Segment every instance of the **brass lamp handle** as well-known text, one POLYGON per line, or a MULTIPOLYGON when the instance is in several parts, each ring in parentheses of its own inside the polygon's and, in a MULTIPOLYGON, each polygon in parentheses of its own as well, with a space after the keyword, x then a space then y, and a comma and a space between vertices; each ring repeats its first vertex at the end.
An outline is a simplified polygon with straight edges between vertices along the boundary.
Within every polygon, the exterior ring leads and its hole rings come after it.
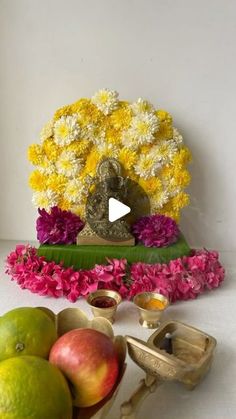
POLYGON ((163 382, 156 377, 155 377, 148 375, 147 374, 146 379, 142 379, 139 386, 132 395, 128 401, 124 402, 121 406, 121 414, 120 419, 135 419, 136 417, 136 413, 140 405, 144 400, 144 399, 152 393, 155 392, 156 388, 163 382))

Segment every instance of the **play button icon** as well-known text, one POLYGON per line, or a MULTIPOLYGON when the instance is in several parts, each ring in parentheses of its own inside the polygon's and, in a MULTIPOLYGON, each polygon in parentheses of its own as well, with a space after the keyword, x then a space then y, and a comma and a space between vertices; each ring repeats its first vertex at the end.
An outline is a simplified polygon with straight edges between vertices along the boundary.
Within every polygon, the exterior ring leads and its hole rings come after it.
POLYGON ((129 213, 130 213, 131 209, 131 208, 118 200, 112 197, 110 197, 108 203, 108 216, 109 222, 114 222, 117 220, 118 220, 129 213))

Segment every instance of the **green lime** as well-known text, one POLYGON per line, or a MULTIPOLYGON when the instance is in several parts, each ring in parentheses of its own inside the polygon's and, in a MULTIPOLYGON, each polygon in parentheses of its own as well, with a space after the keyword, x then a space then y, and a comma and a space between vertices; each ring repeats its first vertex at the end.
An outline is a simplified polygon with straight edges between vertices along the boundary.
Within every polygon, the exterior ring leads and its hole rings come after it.
POLYGON ((26 355, 32 355, 39 356, 43 358, 48 358, 50 349, 57 338, 56 326, 51 318, 43 311, 36 308, 22 307, 11 310, 0 318, 0 361, 12 357, 26 355))
POLYGON ((72 419, 72 400, 70 391, 67 382, 65 378, 58 368, 41 358, 33 356, 23 356, 19 357, 11 358, 0 362, 0 419, 72 419))

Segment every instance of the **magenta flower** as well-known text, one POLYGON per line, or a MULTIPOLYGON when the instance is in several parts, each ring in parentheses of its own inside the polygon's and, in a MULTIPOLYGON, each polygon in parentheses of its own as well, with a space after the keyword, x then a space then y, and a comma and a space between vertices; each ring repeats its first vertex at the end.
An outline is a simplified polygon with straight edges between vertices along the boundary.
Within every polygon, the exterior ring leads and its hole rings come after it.
POLYGON ((40 215, 36 222, 37 238, 41 244, 72 244, 76 242, 77 235, 82 229, 84 225, 80 217, 74 214, 69 211, 64 211, 59 208, 54 206, 49 213, 44 209, 37 209, 40 215))
POLYGON ((209 290, 218 287, 224 279, 225 273, 224 269, 220 263, 217 252, 204 250, 193 250, 191 255, 171 261, 167 264, 147 264, 140 262, 134 263, 129 267, 125 259, 116 259, 108 260, 108 265, 96 265, 92 270, 80 270, 76 271, 72 268, 67 268, 53 262, 47 262, 44 257, 39 257, 35 248, 23 245, 17 247, 7 258, 7 268, 6 272, 23 289, 28 289, 32 292, 44 296, 57 298, 65 296, 69 301, 74 302, 81 296, 85 297, 88 293, 102 288, 111 289, 119 292, 123 298, 131 299, 138 293, 144 291, 156 291, 168 297, 172 303, 178 300, 194 299, 205 290, 209 290))
POLYGON ((162 215, 157 214, 155 215, 141 217, 138 221, 133 224, 132 228, 132 232, 136 239, 138 241, 142 243, 147 247, 166 247, 173 243, 177 241, 179 234, 179 229, 175 221, 169 217, 162 215))

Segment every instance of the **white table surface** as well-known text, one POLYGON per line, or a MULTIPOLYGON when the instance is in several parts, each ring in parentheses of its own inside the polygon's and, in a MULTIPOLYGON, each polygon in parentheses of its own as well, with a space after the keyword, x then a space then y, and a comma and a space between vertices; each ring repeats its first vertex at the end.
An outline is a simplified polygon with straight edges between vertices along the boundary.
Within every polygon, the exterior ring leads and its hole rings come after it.
MULTIPOLYGON (((168 308, 165 318, 179 320, 194 326, 217 338, 217 349, 212 367, 209 373, 194 391, 189 392, 180 383, 166 383, 159 387, 156 392, 145 400, 137 415, 137 419, 236 419, 236 413, 236 313, 236 299, 235 295, 236 287, 235 275, 236 271, 236 254, 228 252, 221 253, 221 259, 227 270, 226 280, 219 289, 204 294, 195 300, 177 303, 168 308)), ((4 273, 5 269, 4 262, 7 254, 15 248, 16 242, 0 241, 0 315, 11 309, 20 306, 44 306, 50 308, 56 313, 67 307, 79 307, 92 317, 86 302, 82 299, 73 304, 64 299, 45 298, 31 293, 27 290, 23 290, 4 273)), ((124 302, 119 307, 114 328, 115 334, 130 335, 146 340, 154 331, 142 328, 138 323, 138 314, 132 303, 124 302)), ((127 355, 127 370, 118 396, 112 410, 108 415, 108 419, 119 419, 119 407, 122 402, 127 400, 138 384, 140 379, 144 377, 144 372, 135 365, 127 355)))

